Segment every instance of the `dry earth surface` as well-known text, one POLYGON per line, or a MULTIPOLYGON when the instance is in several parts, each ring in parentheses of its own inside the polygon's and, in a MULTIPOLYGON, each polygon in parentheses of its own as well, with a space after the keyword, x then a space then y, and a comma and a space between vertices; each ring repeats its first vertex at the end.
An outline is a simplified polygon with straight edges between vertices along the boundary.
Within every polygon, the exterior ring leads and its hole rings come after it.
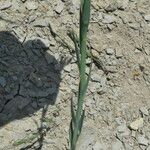
MULTIPOLYGON (((64 150, 68 149, 68 133, 70 118, 70 100, 72 97, 75 102, 78 86, 78 70, 75 57, 74 46, 67 34, 70 27, 78 34, 79 18, 79 0, 0 0, 0 150, 64 150)), ((77 150, 150 150, 150 0, 92 0, 91 13, 91 20, 88 37, 88 48, 91 50, 93 62, 92 73, 85 102, 86 116, 81 136, 78 143, 77 150)), ((87 65, 88 67, 91 59, 87 58, 87 65)))

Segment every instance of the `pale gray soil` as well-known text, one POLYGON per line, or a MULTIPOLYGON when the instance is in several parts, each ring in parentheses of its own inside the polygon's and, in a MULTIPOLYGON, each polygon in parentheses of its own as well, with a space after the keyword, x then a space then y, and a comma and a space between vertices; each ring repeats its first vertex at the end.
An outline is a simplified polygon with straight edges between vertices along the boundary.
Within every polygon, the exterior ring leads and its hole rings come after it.
MULTIPOLYGON (((79 0, 1 0, 0 3, 0 150, 64 150, 68 149, 68 133, 70 118, 70 99, 76 100, 76 95, 78 87, 78 70, 72 41, 68 37, 67 32, 71 27, 78 35, 79 15, 79 0)), ((85 102, 86 116, 81 136, 78 143, 77 150, 150 150, 150 0, 93 0, 91 10, 91 21, 88 36, 88 46, 91 51, 94 60, 91 77, 85 102)), ((88 57, 87 64, 89 66, 90 59, 88 57)))

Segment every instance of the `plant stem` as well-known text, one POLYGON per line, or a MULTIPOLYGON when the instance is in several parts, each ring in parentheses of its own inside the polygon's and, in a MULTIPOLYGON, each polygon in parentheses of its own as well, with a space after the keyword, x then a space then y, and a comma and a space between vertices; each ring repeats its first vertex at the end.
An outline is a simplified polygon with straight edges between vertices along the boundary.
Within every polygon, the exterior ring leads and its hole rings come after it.
MULTIPOLYGON (((89 23, 90 15, 90 0, 81 0, 80 11, 80 22, 79 43, 79 50, 76 50, 77 61, 79 68, 80 79, 79 83, 78 96, 77 108, 76 113, 74 113, 74 109, 72 105, 71 106, 72 119, 70 125, 70 146, 71 150, 75 150, 76 148, 76 144, 78 140, 78 138, 81 132, 83 123, 84 115, 83 104, 86 92, 90 74, 90 72, 88 77, 86 77, 86 66, 87 48, 86 44, 87 40, 87 35, 89 23)), ((77 43, 74 43, 76 48, 77 43)))

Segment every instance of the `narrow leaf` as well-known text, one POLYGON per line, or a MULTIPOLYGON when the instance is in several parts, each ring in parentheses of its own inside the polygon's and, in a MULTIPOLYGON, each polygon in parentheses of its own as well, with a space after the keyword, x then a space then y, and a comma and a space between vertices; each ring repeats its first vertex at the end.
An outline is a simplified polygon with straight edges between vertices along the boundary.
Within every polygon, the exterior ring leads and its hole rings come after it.
POLYGON ((73 105, 73 100, 71 98, 71 114, 73 123, 75 123, 76 120, 75 113, 73 105))
POLYGON ((83 109, 82 114, 80 118, 79 125, 79 130, 78 137, 80 134, 82 129, 83 123, 85 116, 85 109, 84 111, 83 109))
POLYGON ((81 62, 80 53, 79 44, 79 40, 77 36, 73 30, 71 31, 69 31, 68 35, 73 42, 75 47, 75 51, 77 60, 77 64, 80 72, 80 60, 81 62))
POLYGON ((72 119, 70 123, 69 134, 70 146, 71 147, 72 147, 73 137, 73 124, 72 119))
POLYGON ((83 4, 82 10, 83 8, 82 13, 82 17, 81 15, 82 21, 82 23, 85 25, 89 25, 90 15, 90 0, 85 0, 83 4))

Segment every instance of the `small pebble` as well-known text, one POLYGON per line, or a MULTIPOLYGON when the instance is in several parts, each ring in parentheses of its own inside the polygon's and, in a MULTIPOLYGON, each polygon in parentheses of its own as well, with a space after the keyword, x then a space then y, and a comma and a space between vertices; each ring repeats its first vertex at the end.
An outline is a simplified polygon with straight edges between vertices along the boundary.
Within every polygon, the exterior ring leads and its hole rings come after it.
POLYGON ((63 11, 64 7, 64 3, 61 1, 59 1, 55 9, 55 11, 59 14, 63 11))
POLYGON ((129 0, 125 0, 121 1, 123 0, 118 0, 118 9, 125 10, 128 6, 129 0))
POLYGON ((140 110, 140 112, 144 115, 148 116, 149 114, 148 109, 145 107, 141 107, 140 110))
POLYGON ((136 131, 132 130, 131 135, 132 137, 136 138, 136 131))
POLYGON ((108 48, 107 50, 106 48, 106 53, 109 55, 113 55, 115 52, 116 51, 112 48, 108 48))
POLYGON ((67 72, 71 72, 72 68, 72 66, 70 64, 66 66, 65 65, 64 70, 67 72))
POLYGON ((142 127, 143 127, 144 120, 142 119, 144 118, 141 118, 137 119, 133 122, 130 124, 130 128, 133 130, 137 130, 142 127))
POLYGON ((38 4, 35 2, 31 1, 27 1, 26 6, 26 7, 29 11, 32 10, 36 10, 38 8, 38 4))
POLYGON ((0 10, 4 10, 9 8, 13 5, 12 4, 11 2, 1 2, 0 5, 0 10))
POLYGON ((142 135, 143 136, 139 136, 137 139, 139 144, 141 145, 148 146, 149 142, 148 139, 147 139, 142 135))
POLYGON ((50 44, 50 40, 49 39, 41 38, 40 39, 38 36, 37 41, 42 42, 40 43, 42 47, 43 48, 49 48, 50 44), (43 44, 43 45, 42 46, 42 44, 43 44))
POLYGON ((148 22, 150 22, 150 14, 148 14, 144 16, 144 19, 148 22))
POLYGON ((49 19, 39 19, 37 20, 32 24, 36 27, 47 27, 49 24, 49 19))
POLYGON ((91 77, 92 81, 99 82, 101 81, 101 75, 99 74, 92 74, 91 77))
POLYGON ((115 50, 116 59, 117 58, 119 58, 123 57, 123 54, 121 49, 119 48, 115 50))
POLYGON ((106 11, 109 12, 113 12, 113 11, 117 10, 117 3, 115 2, 113 3, 112 3, 105 8, 106 11))
POLYGON ((119 117, 117 118, 115 118, 115 120, 118 125, 125 124, 126 122, 123 118, 119 117))
POLYGON ((110 24, 116 21, 116 18, 114 16, 110 15, 104 15, 104 17, 102 21, 102 22, 106 24, 110 24))
POLYGON ((127 124, 123 124, 117 127, 118 132, 122 134, 122 136, 128 136, 130 134, 129 130, 126 125, 127 124))

